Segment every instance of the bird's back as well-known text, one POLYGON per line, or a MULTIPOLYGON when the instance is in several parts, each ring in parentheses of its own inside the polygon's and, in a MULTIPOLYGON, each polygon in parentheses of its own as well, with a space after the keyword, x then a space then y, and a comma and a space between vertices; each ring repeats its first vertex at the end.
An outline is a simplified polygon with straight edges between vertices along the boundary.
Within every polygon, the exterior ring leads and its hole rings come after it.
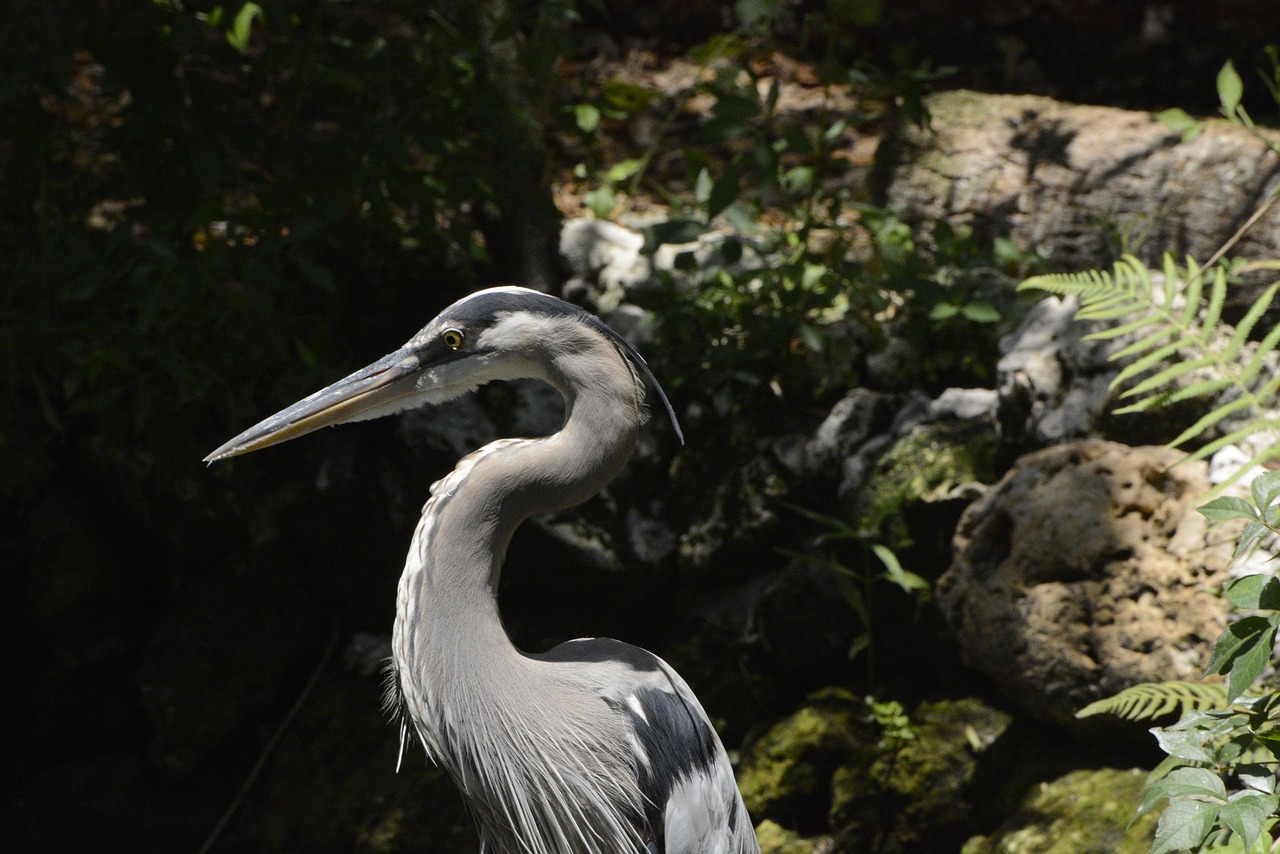
POLYGON ((645 650, 612 639, 582 639, 565 643, 532 659, 573 669, 582 679, 585 690, 607 706, 613 714, 613 726, 624 734, 632 754, 634 781, 644 804, 643 832, 648 852, 655 854, 756 854, 759 848, 726 753, 706 713, 686 683, 665 661, 645 650))

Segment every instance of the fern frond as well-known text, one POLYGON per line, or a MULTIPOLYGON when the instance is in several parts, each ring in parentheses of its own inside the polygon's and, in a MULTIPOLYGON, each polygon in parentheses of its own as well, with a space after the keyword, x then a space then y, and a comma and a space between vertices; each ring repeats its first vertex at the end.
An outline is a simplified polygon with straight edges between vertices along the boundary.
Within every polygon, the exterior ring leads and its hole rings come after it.
POLYGON ((1280 325, 1276 325, 1259 344, 1253 356, 1244 368, 1241 379, 1244 386, 1250 384, 1265 364, 1267 358, 1280 342, 1280 325))
POLYGON ((1109 320, 1139 311, 1149 306, 1149 302, 1144 299, 1139 299, 1127 294, 1118 294, 1087 300, 1081 299, 1081 307, 1077 312, 1077 318, 1081 320, 1109 320))
MULTIPOLYGON (((1089 333, 1083 336, 1083 340, 1105 340, 1124 336, 1142 329, 1162 322, 1162 318, 1157 315, 1149 314, 1125 324, 1109 327, 1089 333)), ((1176 334, 1176 330, 1172 330, 1169 334, 1176 334)))
POLYGON ((1176 363, 1162 370, 1143 380, 1121 394, 1121 398, 1137 397, 1171 382, 1179 377, 1196 370, 1212 366, 1213 360, 1206 356, 1196 359, 1176 363))
MULTIPOLYGON (((1179 335, 1181 331, 1175 327, 1161 326, 1161 328, 1126 346, 1110 356, 1112 360, 1121 360, 1134 356, 1151 349, 1163 343, 1169 338, 1179 335)), ((1164 324, 1164 319, 1157 316, 1155 319, 1157 324, 1164 324)))
POLYGON ((1229 359, 1234 359, 1253 328, 1274 299, 1277 291, 1280 287, 1280 282, 1270 286, 1258 300, 1253 304, 1245 315, 1236 326, 1235 332, 1228 346, 1229 359))
POLYGON ((1185 461, 1192 461, 1209 457, 1226 446, 1235 444, 1257 433, 1274 428, 1269 422, 1259 419, 1249 420, 1244 426, 1198 448, 1187 456, 1185 461))
POLYGON ((1181 716, 1193 711, 1208 711, 1227 707, 1227 694, 1225 685, 1221 683, 1197 683, 1175 680, 1155 683, 1142 683, 1123 690, 1115 695, 1089 704, 1076 713, 1076 717, 1081 718, 1103 713, 1134 721, 1155 719, 1175 712, 1181 716))
MULTIPOLYGON (((1238 398, 1207 413, 1199 419, 1168 444, 1169 447, 1177 447, 1199 436, 1218 423, 1229 416, 1249 407, 1251 402, 1245 398, 1238 398)), ((1119 409, 1116 414, 1121 414, 1119 409)))
POLYGON ((1123 368, 1111 382, 1111 388, 1122 384, 1130 378, 1146 371, 1158 364, 1166 358, 1179 352, 1186 344, 1185 339, 1181 339, 1171 342, 1152 350, 1123 368))
MULTIPOLYGON (((1039 289, 1062 295, 1075 295, 1081 302, 1076 319, 1123 321, 1083 336, 1088 340, 1110 340, 1137 337, 1113 353, 1110 358, 1128 361, 1111 382, 1113 388, 1133 383, 1120 397, 1133 402, 1113 410, 1117 414, 1141 412, 1197 397, 1239 392, 1234 399, 1215 407, 1168 444, 1175 448, 1199 439, 1229 416, 1251 410, 1260 414, 1280 393, 1280 376, 1271 377, 1257 389, 1257 378, 1265 376, 1274 354, 1280 349, 1280 326, 1269 330, 1256 345, 1250 344, 1250 335, 1280 294, 1280 281, 1271 285, 1250 306, 1228 338, 1221 333, 1221 317, 1227 298, 1229 261, 1204 270, 1188 257, 1182 268, 1170 253, 1162 257, 1160 283, 1154 286, 1152 271, 1138 258, 1125 254, 1110 270, 1037 276, 1025 280, 1018 289, 1039 289)), ((1197 449, 1191 458, 1198 459, 1262 430, 1280 430, 1259 414, 1254 421, 1197 449)))
POLYGON ((1203 342, 1207 344, 1210 336, 1217 327, 1225 301, 1226 293, 1226 277, 1225 270, 1219 266, 1215 274, 1209 301, 1202 319, 1201 324, 1204 335, 1203 342))
MULTIPOLYGON (((1230 475, 1216 485, 1199 500, 1206 502, 1214 500, 1251 471, 1280 456, 1280 445, 1268 445, 1236 468, 1230 475)), ((1280 425, 1272 423, 1273 432, 1280 425)), ((1242 538, 1241 544, 1245 543, 1242 538)))

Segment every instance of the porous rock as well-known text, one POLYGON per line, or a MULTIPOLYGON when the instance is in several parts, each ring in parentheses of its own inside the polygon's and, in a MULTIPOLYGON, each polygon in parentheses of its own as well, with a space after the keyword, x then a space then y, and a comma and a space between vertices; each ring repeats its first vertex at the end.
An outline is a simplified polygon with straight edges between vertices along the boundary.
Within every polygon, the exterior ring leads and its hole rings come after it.
POLYGON ((1069 726, 1081 726, 1073 714, 1086 704, 1140 682, 1199 678, 1212 646, 1226 624, 1226 604, 1211 591, 1225 579, 1234 536, 1231 527, 1213 528, 1193 507, 1210 486, 1204 462, 1175 465, 1182 454, 1159 447, 1131 447, 1104 441, 1086 441, 1058 446, 1020 458, 999 484, 965 511, 954 538, 955 561, 938 583, 938 603, 947 622, 957 635, 965 661, 993 681, 1012 701, 1037 718, 1069 726))

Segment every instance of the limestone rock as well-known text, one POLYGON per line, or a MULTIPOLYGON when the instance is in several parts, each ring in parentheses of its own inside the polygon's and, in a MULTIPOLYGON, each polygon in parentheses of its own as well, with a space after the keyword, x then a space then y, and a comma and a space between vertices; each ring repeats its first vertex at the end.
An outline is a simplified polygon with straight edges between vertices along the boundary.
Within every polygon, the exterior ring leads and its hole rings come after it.
POLYGON ((1087 703, 1143 681, 1199 678, 1212 645, 1225 626, 1227 607, 1211 590, 1227 578, 1234 533, 1229 527, 1213 529, 1193 507, 1210 486, 1204 462, 1173 466, 1182 455, 1160 447, 1130 447, 1100 440, 1056 446, 1021 458, 996 487, 966 510, 955 535, 954 562, 938 584, 937 597, 944 617, 958 637, 964 660, 989 678, 1025 711, 1043 720, 1077 727, 1074 712, 1087 703))
MULTIPOLYGON (((937 221, 972 225, 978 233, 1007 236, 1021 248, 1036 248, 1059 270, 1105 266, 1114 256, 1123 236, 1141 234, 1143 247, 1206 259, 1231 236, 1265 193, 1276 167, 1276 157, 1260 139, 1223 120, 1208 120, 1202 133, 1186 143, 1148 112, 1069 104, 1038 96, 986 94, 959 90, 933 94, 926 101, 932 119, 926 130, 907 125, 896 145, 882 146, 880 158, 888 174, 887 204, 925 236, 937 221)), ((1274 257, 1280 244, 1280 209, 1272 207, 1242 239, 1235 252, 1244 257, 1274 257)))
POLYGON ((1035 305, 1016 331, 1001 341, 1002 356, 997 365, 998 404, 997 417, 1003 440, 1014 447, 1037 448, 1096 433, 1098 425, 1114 395, 1109 386, 1121 367, 1107 358, 1114 347, 1107 341, 1088 340, 1085 336, 1100 326, 1073 320, 1079 304, 1072 298, 1048 297, 1035 305))

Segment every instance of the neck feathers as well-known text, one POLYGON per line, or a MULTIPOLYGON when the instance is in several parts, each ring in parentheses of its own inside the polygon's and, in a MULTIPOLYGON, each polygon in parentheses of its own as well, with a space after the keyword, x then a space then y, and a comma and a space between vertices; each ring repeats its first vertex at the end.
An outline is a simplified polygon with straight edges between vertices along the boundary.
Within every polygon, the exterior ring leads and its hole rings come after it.
POLYGON ((525 684, 530 678, 524 659, 507 638, 497 608, 496 593, 503 560, 514 529, 529 516, 573 506, 593 496, 621 469, 633 451, 640 423, 643 390, 630 366, 613 343, 595 329, 575 325, 572 339, 533 352, 554 353, 554 358, 530 359, 527 375, 549 382, 566 397, 566 422, 559 432, 541 439, 498 439, 466 457, 435 488, 419 523, 399 587, 393 642, 393 682, 428 751, 459 776, 475 770, 463 768, 468 756, 484 751, 483 736, 467 722, 485 719, 482 705, 514 690, 537 697, 544 686, 525 684))

